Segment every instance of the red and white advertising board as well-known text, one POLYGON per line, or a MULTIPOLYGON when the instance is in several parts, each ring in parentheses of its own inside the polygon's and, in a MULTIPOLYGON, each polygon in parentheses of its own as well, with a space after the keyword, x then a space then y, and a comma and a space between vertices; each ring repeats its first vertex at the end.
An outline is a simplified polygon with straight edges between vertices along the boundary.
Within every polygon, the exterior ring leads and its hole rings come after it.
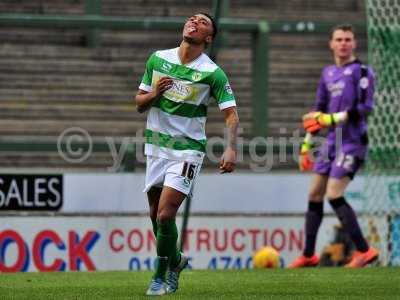
MULTIPOLYGON (((0 226, 0 272, 37 271, 119 270, 145 270, 153 268, 155 253, 155 243, 150 221, 146 216, 118 217, 4 217, 0 226)), ((189 223, 184 251, 190 258, 190 267, 197 269, 238 269, 251 267, 251 258, 254 251, 265 245, 273 246, 280 251, 282 264, 286 265, 300 253, 304 243, 304 219, 300 216, 267 216, 263 217, 253 216, 249 217, 219 216, 193 216, 189 223)), ((321 226, 317 247, 318 251, 328 244, 333 235, 333 225, 337 223, 337 219, 327 216, 321 226)), ((182 220, 177 218, 177 223, 179 228, 182 220)))

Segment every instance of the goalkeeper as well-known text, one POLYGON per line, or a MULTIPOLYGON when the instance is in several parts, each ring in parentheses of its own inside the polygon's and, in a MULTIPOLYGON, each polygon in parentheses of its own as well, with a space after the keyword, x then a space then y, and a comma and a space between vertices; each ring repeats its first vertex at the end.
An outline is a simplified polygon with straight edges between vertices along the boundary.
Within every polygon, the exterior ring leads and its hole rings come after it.
POLYGON ((303 124, 307 133, 302 146, 299 163, 301 171, 313 169, 314 173, 312 180, 308 197, 309 200, 305 223, 305 231, 306 239, 303 254, 290 264, 288 268, 315 266, 319 264, 319 258, 315 253, 315 248, 317 233, 323 217, 323 201, 326 196, 331 206, 355 245, 356 250, 346 267, 362 267, 378 258, 378 251, 369 246, 362 233, 354 211, 344 197, 344 191, 364 161, 367 150, 367 115, 372 111, 373 105, 374 81, 371 69, 365 66, 355 57, 354 52, 356 46, 355 35, 351 25, 338 25, 332 29, 329 44, 333 54, 335 64, 325 67, 322 72, 318 87, 316 103, 313 111, 303 116, 303 124), (327 137, 325 143, 318 149, 314 165, 310 154, 312 147, 312 136, 327 127, 327 137))

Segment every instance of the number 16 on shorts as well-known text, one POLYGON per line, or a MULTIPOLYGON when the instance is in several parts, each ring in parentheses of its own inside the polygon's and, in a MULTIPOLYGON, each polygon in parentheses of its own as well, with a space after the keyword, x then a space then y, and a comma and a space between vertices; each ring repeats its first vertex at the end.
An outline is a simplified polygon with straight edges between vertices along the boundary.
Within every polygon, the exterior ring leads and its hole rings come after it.
POLYGON ((181 174, 182 177, 184 177, 184 182, 186 185, 190 185, 190 181, 194 179, 196 175, 197 167, 197 165, 193 163, 188 162, 184 162, 181 174))

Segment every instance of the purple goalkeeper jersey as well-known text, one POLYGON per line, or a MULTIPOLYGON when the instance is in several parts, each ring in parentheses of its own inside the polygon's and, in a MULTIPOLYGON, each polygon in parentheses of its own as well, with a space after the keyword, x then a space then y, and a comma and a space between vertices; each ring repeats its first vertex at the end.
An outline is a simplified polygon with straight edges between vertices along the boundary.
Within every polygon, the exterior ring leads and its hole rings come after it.
POLYGON ((345 111, 349 112, 349 121, 330 128, 327 137, 327 148, 334 149, 337 143, 336 139, 339 139, 341 134, 341 151, 345 153, 350 153, 360 158, 364 158, 367 150, 367 115, 373 109, 374 79, 372 70, 368 68, 366 73, 367 77, 360 80, 361 76, 361 62, 357 60, 353 62, 340 67, 335 65, 330 65, 325 67, 322 72, 317 91, 317 99, 314 108, 315 111, 319 111, 327 113, 333 113, 345 111), (364 89, 364 94, 361 89, 364 89))

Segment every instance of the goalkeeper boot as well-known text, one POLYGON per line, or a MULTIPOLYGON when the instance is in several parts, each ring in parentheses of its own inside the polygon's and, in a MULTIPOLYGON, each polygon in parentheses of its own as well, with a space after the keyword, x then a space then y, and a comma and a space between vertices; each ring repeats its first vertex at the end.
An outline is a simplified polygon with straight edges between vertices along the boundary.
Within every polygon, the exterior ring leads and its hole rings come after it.
POLYGON ((150 285, 146 293, 147 296, 159 296, 163 295, 167 293, 166 289, 166 285, 162 279, 160 278, 153 278, 150 283, 150 285))
POLYGON ((315 253, 313 256, 309 257, 307 257, 303 255, 294 260, 288 267, 289 268, 297 268, 310 267, 314 267, 318 265, 319 263, 319 258, 315 253))
POLYGON ((353 254, 351 261, 347 264, 346 263, 345 267, 350 268, 361 268, 374 261, 378 258, 379 254, 378 250, 372 247, 368 247, 370 248, 365 252, 355 251, 353 254))
POLYGON ((185 256, 181 252, 181 258, 179 263, 175 268, 171 270, 167 270, 166 277, 167 293, 175 293, 178 288, 179 276, 183 269, 188 265, 189 259, 189 258, 185 256))

